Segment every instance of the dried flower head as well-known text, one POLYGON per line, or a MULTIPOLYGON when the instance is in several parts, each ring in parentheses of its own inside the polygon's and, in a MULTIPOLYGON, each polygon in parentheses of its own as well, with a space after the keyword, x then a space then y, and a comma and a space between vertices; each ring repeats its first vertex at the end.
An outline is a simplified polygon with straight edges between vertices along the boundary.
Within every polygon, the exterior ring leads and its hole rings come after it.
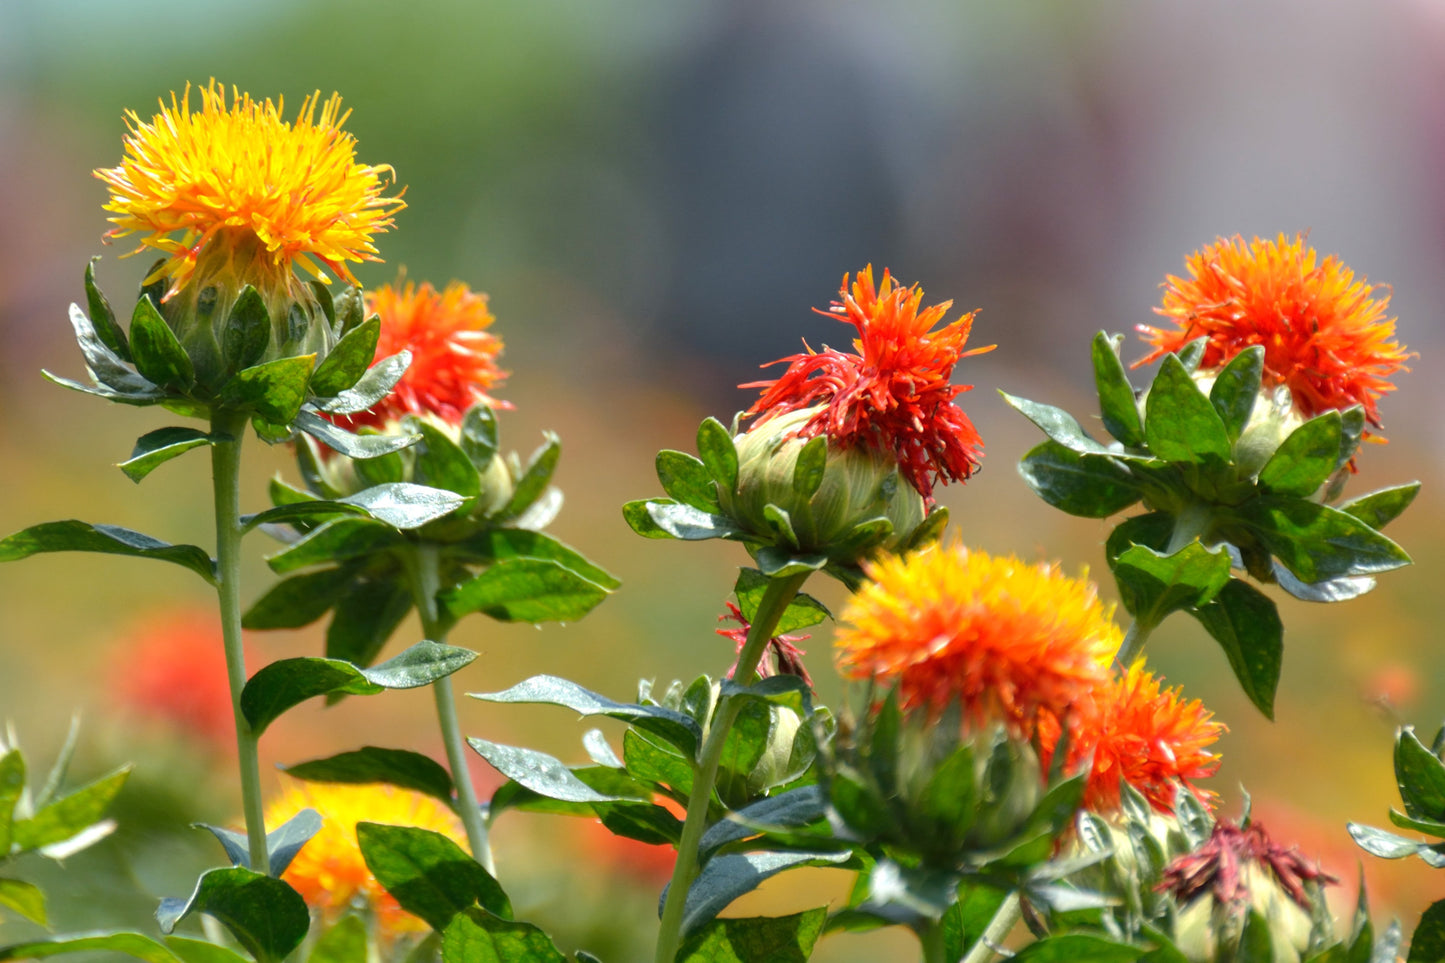
POLYGON ((1184 905, 1209 894, 1220 906, 1245 907, 1255 894, 1250 889, 1261 881, 1275 883, 1300 907, 1309 911, 1311 903, 1303 885, 1312 880, 1326 885, 1338 883, 1338 879, 1303 857, 1294 847, 1286 848, 1271 840, 1261 824, 1254 822, 1244 828, 1226 821, 1217 822, 1210 837, 1198 850, 1178 858, 1167 867, 1157 890, 1170 893, 1184 905))
POLYGON ((928 499, 936 483, 966 480, 978 466, 983 444, 973 424, 953 400, 971 387, 950 384, 953 368, 961 358, 992 350, 992 346, 963 351, 975 314, 967 314, 937 330, 932 330, 952 306, 952 300, 920 310, 923 292, 918 286, 902 287, 886 271, 875 289, 871 264, 851 283, 845 274, 839 297, 824 314, 855 326, 854 355, 827 348, 788 357, 770 364, 789 363, 781 378, 740 385, 764 391, 747 413, 763 421, 791 411, 823 406, 798 432, 803 438, 824 434, 841 447, 865 447, 891 454, 910 483, 928 499))
POLYGON ((1121 642, 1121 634, 1090 582, 1067 577, 1052 566, 1026 564, 1013 557, 997 557, 956 546, 935 545, 907 557, 886 555, 863 565, 870 582, 857 592, 843 612, 837 640, 840 668, 847 677, 899 684, 903 705, 941 712, 951 701, 959 700, 966 719, 975 726, 1000 721, 1022 736, 1032 736, 1040 712, 1063 719, 1089 710, 1095 693, 1108 677, 1108 667, 1121 642))
POLYGON ((467 845, 460 821, 450 809, 430 796, 382 784, 357 785, 296 782, 266 808, 265 823, 272 831, 307 807, 322 815, 322 828, 298 853, 282 877, 304 898, 307 904, 329 921, 351 909, 372 913, 383 937, 428 930, 425 922, 401 909, 394 898, 383 889, 367 867, 358 844, 356 826, 361 821, 421 828, 445 835, 464 849, 467 845))
POLYGON ((381 360, 406 348, 412 355, 412 362, 391 393, 366 412, 350 416, 352 424, 379 426, 408 414, 429 415, 457 425, 468 408, 479 402, 502 408, 512 407, 489 396, 488 392, 508 375, 496 364, 503 347, 501 339, 487 329, 495 319, 488 309, 488 295, 473 291, 462 282, 452 281, 439 293, 430 283, 385 285, 367 294, 368 312, 380 316, 381 328, 376 357, 381 360))
MULTIPOLYGON (((771 637, 767 647, 756 668, 759 678, 765 678, 775 674, 800 677, 811 689, 814 684, 802 660, 807 653, 796 645, 812 637, 807 635, 799 636, 785 634, 771 637)), ((736 628, 718 628, 715 633, 735 641, 736 652, 739 656, 746 643, 751 624, 735 603, 727 602, 728 613, 718 616, 718 621, 730 621, 736 623, 736 628)), ((732 678, 737 665, 728 671, 728 678, 732 678)))
POLYGON ((1300 234, 1291 240, 1282 234, 1274 242, 1255 238, 1247 245, 1239 235, 1202 248, 1185 259, 1190 278, 1167 277, 1161 306, 1154 310, 1178 325, 1173 330, 1140 325, 1140 333, 1155 349, 1135 366, 1154 360, 1201 336, 1209 338, 1200 370, 1220 368, 1245 349, 1258 345, 1265 347, 1264 386, 1287 385, 1299 410, 1308 417, 1361 404, 1371 425, 1380 427, 1376 401, 1394 388, 1388 377, 1405 368, 1409 353, 1394 340, 1395 318, 1386 316, 1391 293, 1360 279, 1334 255, 1321 260, 1300 234))
POLYGON ((213 257, 234 262, 239 277, 263 290, 292 285, 292 264, 327 282, 323 269, 354 284, 348 263, 377 259, 371 236, 392 226, 394 214, 406 205, 397 197, 382 196, 391 167, 356 164, 353 137, 339 130, 349 114, 342 113, 338 94, 322 104, 318 92, 304 100, 294 122, 282 120, 283 102, 257 101, 235 90, 228 105, 225 87, 213 81, 200 91, 201 109, 191 110, 190 87, 147 123, 128 110, 125 155, 118 167, 93 172, 110 187, 111 238, 143 233, 140 250, 150 246, 169 257, 148 282, 167 276, 171 282, 166 297, 176 293, 196 271, 199 263, 213 257))

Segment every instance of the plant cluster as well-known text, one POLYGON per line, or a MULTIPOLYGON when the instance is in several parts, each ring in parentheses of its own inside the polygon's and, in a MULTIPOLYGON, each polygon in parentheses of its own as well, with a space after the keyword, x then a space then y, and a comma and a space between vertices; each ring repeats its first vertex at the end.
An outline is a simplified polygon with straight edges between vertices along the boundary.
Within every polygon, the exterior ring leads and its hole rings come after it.
MULTIPOLYGON (((924 961, 1282 961, 1366 963, 1393 959, 1403 937, 1397 925, 1377 933, 1362 901, 1351 926, 1338 930, 1322 891, 1334 879, 1249 818, 1223 819, 1209 788, 1222 721, 1148 669, 1144 645, 1173 612, 1188 612, 1219 644, 1253 705, 1271 716, 1284 658, 1283 617, 1264 584, 1311 602, 1346 602, 1411 560, 1383 529, 1411 504, 1418 483, 1345 497, 1357 463, 1382 429, 1377 405, 1406 359, 1382 294, 1297 238, 1221 240, 1188 258, 1189 278, 1168 278, 1159 314, 1175 326, 1142 329, 1158 367, 1147 387, 1130 383, 1119 338, 1100 332, 1091 344, 1104 440, 1059 407, 1003 395, 1047 437, 1018 466, 1024 481, 1049 505, 1090 519, 1120 515, 1105 552, 1129 625, 1083 576, 965 547, 934 498, 937 486, 968 481, 984 448, 952 382, 974 320, 869 267, 844 280, 826 315, 852 326, 852 348, 798 353, 731 424, 705 419, 691 453, 663 450, 655 462, 662 495, 625 504, 625 522, 646 539, 738 541, 747 552, 727 603, 736 663, 620 700, 551 673, 471 697, 497 704, 543 704, 623 723, 620 741, 589 728, 583 765, 460 731, 453 678, 479 656, 447 641, 460 619, 576 622, 620 587, 616 577, 545 530, 560 508, 555 435, 524 459, 500 447, 498 339, 486 298, 458 283, 359 287, 347 264, 379 258, 374 242, 403 204, 387 194, 389 167, 358 164, 337 99, 308 98, 296 116, 211 83, 193 111, 189 89, 147 123, 133 113, 121 165, 96 173, 109 186, 113 231, 157 252, 125 328, 85 268, 86 306, 69 314, 92 383, 53 381, 125 405, 156 405, 206 424, 148 431, 120 467, 135 481, 193 448, 211 452, 216 552, 100 523, 48 521, 0 540, 0 562, 65 550, 170 561, 216 587, 239 767, 243 829, 208 826, 220 864, 156 909, 154 931, 46 935, 0 949, 0 961, 103 949, 159 963, 379 960, 552 963, 566 959, 538 920, 518 919, 490 843, 508 810, 586 817, 616 835, 677 851, 655 924, 657 963, 807 959, 821 937, 897 925, 913 931, 924 961), (374 744, 287 766, 294 785, 267 806, 257 772, 257 740, 293 706, 419 687, 432 689, 446 759, 374 744), (720 917, 733 901, 775 875, 813 865, 855 874, 847 902, 778 917, 720 917), (833 576, 853 594, 838 617, 835 660, 849 693, 836 711, 818 704, 795 633, 833 617, 804 587, 815 576, 833 576), (265 443, 291 446, 297 474, 270 483, 270 508, 241 514, 238 470, 247 425, 265 443), (324 653, 247 669, 240 631, 302 627, 328 616, 324 653), (279 579, 242 608, 241 540, 259 530, 280 543, 266 560, 279 579), (472 751, 506 779, 485 801, 468 773, 472 751), (378 662, 413 608, 425 637, 378 662)), ((0 863, 32 850, 58 857, 98 839, 125 770, 65 794, 65 761, 35 790, 12 738, 0 742, 0 863)), ((1445 839, 1445 735, 1427 749, 1406 729, 1396 751, 1405 829, 1445 839)), ((1445 864, 1442 846, 1355 825, 1353 835, 1372 854, 1445 864)), ((1435 904, 1414 934, 1410 963, 1445 958, 1445 903, 1435 904)), ((0 905, 44 926, 45 900, 35 885, 0 877, 0 905)))

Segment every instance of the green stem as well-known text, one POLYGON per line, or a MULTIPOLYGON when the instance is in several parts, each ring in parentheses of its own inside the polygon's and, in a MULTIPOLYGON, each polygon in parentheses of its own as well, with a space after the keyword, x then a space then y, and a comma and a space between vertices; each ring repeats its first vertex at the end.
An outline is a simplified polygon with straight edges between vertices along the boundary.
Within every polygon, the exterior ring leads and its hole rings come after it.
POLYGON ((258 736, 254 734, 241 709, 241 694, 247 680, 241 633, 240 578, 240 550, 242 535, 239 519, 240 450, 247 419, 244 413, 218 409, 212 412, 211 433, 214 440, 211 446, 217 552, 217 585, 223 639, 236 733, 239 769, 250 861, 253 871, 270 874, 258 760, 258 736))
MULTIPOLYGON (((1176 516, 1170 538, 1164 554, 1173 555, 1198 538, 1202 543, 1206 538, 1213 521, 1211 507, 1203 503, 1194 503, 1187 506, 1176 516)), ((1162 620, 1149 613, 1140 613, 1130 625, 1116 657, 1116 665, 1126 671, 1141 651, 1149 636, 1162 620)))
MULTIPOLYGON (((495 877, 496 871, 488 834, 471 777, 463 739, 459 723, 451 677, 447 675, 432 684, 439 724, 457 797, 457 805, 473 856, 489 874, 495 877)), ((420 616, 425 637, 432 642, 445 643, 447 635, 439 617, 436 598, 440 585, 438 547, 428 541, 414 544, 409 568, 414 599, 420 616)))
POLYGON ((948 963, 943 928, 940 923, 933 921, 926 921, 915 926, 915 932, 919 939, 922 951, 922 963, 948 963))
POLYGON ((994 957, 995 950, 1010 933, 1021 917, 1022 909, 1019 896, 1016 892, 1010 894, 1002 903, 982 935, 960 963, 986 963, 994 957))
MULTIPOLYGON (((697 764, 674 869, 663 910, 655 957, 656 963, 673 963, 681 943, 681 930, 687 893, 699 872, 699 844, 707 823, 708 812, 727 735, 744 705, 743 700, 721 696, 697 764)), ((746 686, 752 682, 755 670, 780 619, 811 572, 769 580, 734 671, 734 681, 746 686)))

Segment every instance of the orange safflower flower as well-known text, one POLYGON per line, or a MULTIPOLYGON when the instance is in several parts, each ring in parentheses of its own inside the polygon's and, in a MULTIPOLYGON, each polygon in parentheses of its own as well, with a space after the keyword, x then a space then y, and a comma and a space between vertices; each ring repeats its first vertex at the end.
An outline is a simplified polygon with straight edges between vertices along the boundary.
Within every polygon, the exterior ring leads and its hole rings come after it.
POLYGON ((270 832, 307 807, 322 815, 322 829, 305 844, 282 876, 328 923, 351 909, 374 913, 380 934, 387 938, 405 933, 428 931, 428 924, 404 910, 368 871, 357 840, 356 826, 361 821, 421 828, 440 833, 467 850, 463 827, 454 813, 438 800, 426 795, 382 784, 362 785, 315 783, 293 783, 265 809, 265 822, 270 832))
POLYGON ((886 270, 876 290, 870 264, 851 285, 845 273, 838 300, 822 313, 854 325, 859 335, 854 341, 855 355, 828 348, 787 357, 763 366, 787 362, 789 366, 780 379, 743 384, 741 388, 762 388, 764 393, 745 415, 761 415, 760 421, 817 405, 824 406, 798 433, 805 438, 823 434, 842 447, 862 446, 894 454, 904 477, 930 500, 934 484, 967 479, 978 466, 983 444, 974 426, 952 399, 973 387, 950 384, 953 368, 961 358, 992 350, 992 346, 963 351, 975 313, 966 314, 936 331, 932 330, 952 306, 952 300, 919 311, 923 292, 917 285, 902 288, 886 270))
POLYGON ((385 285, 367 294, 367 310, 380 316, 381 330, 376 356, 379 361, 406 348, 412 352, 412 362, 391 393, 367 411, 349 417, 353 425, 379 426, 407 414, 432 415, 457 425, 467 409, 480 401, 502 409, 512 405, 490 398, 488 391, 508 376, 496 363, 504 345, 496 335, 486 330, 494 322, 485 293, 475 292, 459 281, 450 282, 440 293, 430 283, 385 285))
POLYGON ((144 233, 139 251, 151 246, 169 257, 147 282, 169 276, 168 299, 195 273, 198 263, 212 253, 238 262, 239 276, 260 288, 290 287, 293 264, 329 283, 322 269, 355 284, 347 262, 378 260, 371 236, 392 226, 394 214, 406 205, 397 197, 383 197, 383 174, 393 175, 391 167, 359 165, 354 160, 354 137, 339 130, 350 113, 342 114, 338 94, 321 104, 319 92, 305 99, 294 122, 282 121, 283 102, 257 101, 235 90, 228 106, 225 88, 213 81, 201 91, 201 110, 191 111, 189 86, 147 124, 128 110, 125 155, 118 167, 93 172, 111 188, 106 209, 114 214, 108 238, 144 233))
POLYGON ((966 720, 977 727, 1000 721, 1020 736, 1032 736, 1040 712, 1062 719, 1088 712, 1123 638, 1090 582, 1065 576, 1052 566, 1026 564, 1013 557, 995 557, 960 546, 935 545, 907 557, 886 555, 863 565, 870 582, 857 592, 843 612, 836 643, 841 671, 848 677, 899 685, 902 706, 940 712, 951 702, 959 700, 966 720))
MULTIPOLYGON (((1070 772, 1092 759, 1083 806, 1098 813, 1112 813, 1120 807, 1120 779, 1145 796, 1160 812, 1173 812, 1177 784, 1182 784, 1203 801, 1211 803, 1215 794, 1193 786, 1190 781, 1214 775, 1220 760, 1208 749, 1225 729, 1198 700, 1183 700, 1181 688, 1163 689, 1160 679, 1145 671, 1143 659, 1101 687, 1094 702, 1094 712, 1084 717, 1072 730, 1068 758, 1070 772)), ((1059 727, 1055 719, 1041 720, 1040 739, 1046 768, 1058 741, 1059 727)))
POLYGON ((1260 344, 1265 348, 1265 387, 1287 385, 1300 412, 1308 417, 1361 404, 1371 425, 1380 428, 1377 400, 1395 387, 1387 378, 1404 367, 1410 353, 1394 341, 1395 319, 1386 315, 1391 294, 1360 279, 1334 255, 1321 260, 1300 234, 1291 240, 1281 234, 1275 242, 1256 238, 1247 245, 1241 237, 1221 238, 1185 259, 1191 278, 1167 277, 1159 314, 1176 322, 1177 330, 1141 325, 1138 330, 1155 349, 1133 366, 1146 364, 1203 335, 1209 339, 1200 368, 1220 368, 1244 349, 1260 344))

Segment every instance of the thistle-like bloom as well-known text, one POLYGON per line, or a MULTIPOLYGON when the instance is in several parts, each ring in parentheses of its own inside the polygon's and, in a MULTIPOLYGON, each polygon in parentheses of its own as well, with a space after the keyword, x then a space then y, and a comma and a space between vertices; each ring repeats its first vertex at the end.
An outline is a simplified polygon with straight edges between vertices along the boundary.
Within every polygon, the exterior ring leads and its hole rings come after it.
POLYGON ((762 388, 764 393, 746 414, 766 420, 791 411, 823 406, 798 432, 803 438, 823 434, 840 447, 865 447, 892 454, 902 474, 927 499, 937 483, 966 480, 978 466, 983 445, 975 427, 953 399, 971 387, 950 384, 953 368, 961 358, 992 350, 993 346, 963 351, 975 314, 966 314, 938 330, 932 330, 953 305, 951 300, 919 311, 924 292, 916 285, 902 288, 886 270, 876 290, 870 265, 850 284, 845 274, 837 301, 822 313, 855 326, 854 355, 826 348, 770 362, 790 364, 780 379, 743 384, 742 388, 762 388))
POLYGON ((494 322, 486 296, 455 280, 439 293, 430 283, 385 285, 367 295, 367 312, 380 316, 381 330, 376 357, 381 360, 406 348, 412 355, 412 362, 391 393, 366 412, 350 416, 351 424, 379 426, 408 414, 431 415, 451 424, 459 424, 466 410, 479 402, 498 408, 512 407, 489 396, 488 392, 508 375, 496 364, 503 347, 501 339, 486 329, 494 322))
POLYGON ((394 214, 406 205, 397 197, 382 196, 391 167, 356 164, 353 137, 339 130, 346 119, 337 94, 322 104, 318 92, 304 100, 294 123, 282 120, 283 103, 256 102, 235 90, 228 106, 225 88, 213 81, 201 91, 201 110, 191 111, 190 87, 147 123, 128 110, 124 157, 118 167, 93 172, 110 187, 111 238, 143 233, 140 250, 150 247, 167 254, 167 260, 147 282, 169 277, 167 298, 179 291, 202 262, 228 264, 240 280, 265 291, 292 287, 292 264, 327 282, 325 271, 355 284, 347 262, 378 260, 371 236, 392 226, 394 214))
POLYGON ((1168 276, 1158 314, 1175 321, 1177 330, 1140 325, 1140 333, 1156 349, 1134 366, 1148 363, 1199 337, 1209 337, 1200 370, 1220 368, 1245 349, 1261 344, 1265 349, 1264 386, 1287 385, 1299 410, 1305 417, 1361 405, 1371 426, 1380 427, 1377 400, 1395 387, 1389 380, 1411 355, 1394 340, 1395 319, 1387 316, 1390 291, 1369 285, 1333 255, 1321 260, 1300 234, 1291 240, 1281 234, 1275 242, 1256 238, 1247 245, 1241 237, 1223 238, 1186 258, 1190 278, 1168 276))
POLYGON ((1270 839, 1261 824, 1253 822, 1246 829, 1226 821, 1219 821, 1215 826, 1210 838, 1196 851, 1179 857, 1166 868, 1157 890, 1171 892, 1183 905, 1210 894, 1220 906, 1237 907, 1246 906, 1254 895, 1252 888, 1271 881, 1279 886, 1294 902, 1307 911, 1311 908, 1311 901, 1304 888, 1304 882, 1316 881, 1323 885, 1338 883, 1338 879, 1303 857, 1294 847, 1286 848, 1270 839))
MULTIPOLYGON (((1083 805, 1094 812, 1111 813, 1120 807, 1120 779, 1145 796, 1156 809, 1165 813, 1173 812, 1177 784, 1182 784, 1202 799, 1209 800, 1213 794, 1192 785, 1191 781, 1212 775, 1219 767, 1219 760, 1208 749, 1225 729, 1198 700, 1183 700, 1181 688, 1165 689, 1158 678, 1145 671, 1143 659, 1138 661, 1126 672, 1109 681, 1097 692, 1093 713, 1081 720, 1072 732, 1068 758, 1070 770, 1093 758, 1083 805)), ((1047 749, 1045 763, 1057 744, 1058 724, 1051 719, 1041 723, 1041 741, 1047 749)))
MULTIPOLYGON (((759 677, 765 678, 775 674, 797 676, 813 689, 813 682, 802 660, 807 653, 796 645, 812 636, 784 635, 770 637, 766 650, 755 669, 759 677)), ((752 625, 735 603, 727 602, 728 613, 718 616, 718 621, 730 621, 737 624, 737 628, 718 628, 715 633, 735 641, 737 655, 741 654, 752 625)), ((728 678, 732 678, 737 665, 728 671, 728 678)))
POLYGON ((956 699, 969 723, 979 727, 998 720, 1025 738, 1034 734, 1040 713, 1064 719, 1091 712, 1095 693, 1108 678, 1108 667, 1121 642, 1121 633, 1089 582, 1067 577, 1050 565, 1028 565, 1012 557, 994 557, 958 546, 935 545, 907 557, 885 555, 863 565, 870 582, 859 590, 842 613, 837 643, 841 670, 848 677, 899 685, 903 707, 939 712, 956 699))
POLYGON ((440 833, 466 849, 465 833, 456 815, 433 797, 381 784, 364 785, 293 783, 266 808, 265 821, 269 832, 307 807, 322 815, 322 828, 299 852, 282 877, 328 922, 349 910, 373 913, 383 937, 428 930, 427 923, 401 909, 394 898, 381 887, 366 865, 357 840, 356 825, 361 821, 420 828, 440 833))

